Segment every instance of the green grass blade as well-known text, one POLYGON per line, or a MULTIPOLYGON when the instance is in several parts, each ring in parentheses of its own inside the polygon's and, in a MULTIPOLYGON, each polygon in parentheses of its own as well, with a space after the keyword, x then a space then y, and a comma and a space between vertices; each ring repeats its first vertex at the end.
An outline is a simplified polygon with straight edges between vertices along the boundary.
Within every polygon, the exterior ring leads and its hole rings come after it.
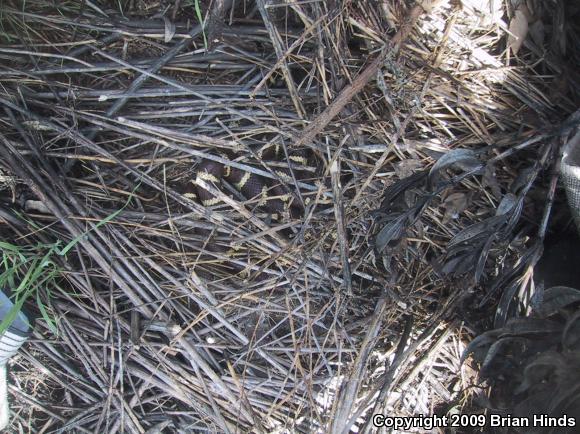
POLYGON ((9 311, 0 324, 0 335, 2 335, 9 327, 16 318, 18 314, 21 310, 24 303, 28 298, 34 291, 34 289, 29 289, 23 294, 15 299, 13 306, 9 311))
POLYGON ((205 31, 205 26, 204 21, 201 10, 199 0, 194 0, 194 6, 197 18, 199 22, 202 27, 202 33, 204 41, 204 45, 206 49, 208 48, 208 44, 205 31))
POLYGON ((131 193, 126 203, 118 210, 114 212, 99 222, 92 228, 88 231, 78 236, 68 243, 62 250, 58 250, 58 248, 55 248, 56 253, 61 256, 65 256, 79 241, 89 233, 94 230, 114 219, 118 215, 128 206, 136 190, 140 185, 139 183, 131 193))
POLYGON ((58 335, 58 331, 56 322, 49 314, 45 306, 40 297, 40 293, 38 292, 37 291, 36 297, 36 301, 42 317, 45 321, 50 330, 56 335, 58 335))

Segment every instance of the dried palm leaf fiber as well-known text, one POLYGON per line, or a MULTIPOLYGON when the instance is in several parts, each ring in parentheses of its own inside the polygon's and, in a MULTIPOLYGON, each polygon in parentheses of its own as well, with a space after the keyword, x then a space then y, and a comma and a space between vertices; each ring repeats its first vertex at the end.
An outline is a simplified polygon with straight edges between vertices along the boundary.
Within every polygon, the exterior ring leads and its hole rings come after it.
POLYGON ((565 188, 568 201, 573 216, 578 229, 580 232, 580 130, 577 130, 565 147, 563 155, 561 169, 562 177, 565 188))

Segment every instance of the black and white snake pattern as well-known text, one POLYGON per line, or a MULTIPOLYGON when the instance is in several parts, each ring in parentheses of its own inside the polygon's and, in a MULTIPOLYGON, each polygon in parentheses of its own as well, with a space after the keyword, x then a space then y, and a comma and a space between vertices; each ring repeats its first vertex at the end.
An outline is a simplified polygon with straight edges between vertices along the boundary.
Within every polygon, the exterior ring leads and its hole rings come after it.
MULTIPOLYGON (((189 190, 188 196, 196 199, 203 205, 209 207, 219 205, 221 200, 201 185, 209 183, 224 192, 224 182, 234 187, 244 200, 254 205, 254 209, 268 214, 273 221, 280 221, 298 217, 304 212, 304 206, 308 204, 309 198, 302 200, 302 196, 296 191, 296 185, 301 181, 313 176, 315 159, 307 150, 291 151, 285 152, 280 145, 272 145, 255 153, 256 158, 271 174, 273 178, 268 178, 214 160, 204 159, 198 164, 195 174, 194 188, 189 190)), ((223 161, 234 161, 235 155, 222 155, 223 161)))

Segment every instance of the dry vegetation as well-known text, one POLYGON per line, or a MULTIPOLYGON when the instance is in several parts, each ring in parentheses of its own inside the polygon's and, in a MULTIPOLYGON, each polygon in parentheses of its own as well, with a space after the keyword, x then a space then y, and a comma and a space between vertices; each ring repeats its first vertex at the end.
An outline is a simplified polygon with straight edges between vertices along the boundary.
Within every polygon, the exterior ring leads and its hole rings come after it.
POLYGON ((174 0, 68 1, 0 1, 0 223, 1 238, 41 254, 54 247, 50 260, 60 277, 31 296, 27 307, 38 314, 32 338, 10 365, 12 432, 326 432, 371 431, 369 414, 380 411, 400 415, 473 411, 483 396, 470 367, 459 363, 467 342, 489 325, 499 303, 494 325, 501 326, 534 294, 529 276, 546 230, 554 184, 549 186, 566 119, 579 105, 577 9, 563 0, 363 1, 174 0), (189 196, 199 161, 233 155, 226 163, 263 176, 271 176, 270 166, 255 151, 268 142, 313 153, 311 176, 290 189, 310 198, 303 216, 278 223, 255 211, 256 200, 216 189, 227 203, 206 208, 189 196), (78 241, 65 255, 60 249, 72 240, 78 241))

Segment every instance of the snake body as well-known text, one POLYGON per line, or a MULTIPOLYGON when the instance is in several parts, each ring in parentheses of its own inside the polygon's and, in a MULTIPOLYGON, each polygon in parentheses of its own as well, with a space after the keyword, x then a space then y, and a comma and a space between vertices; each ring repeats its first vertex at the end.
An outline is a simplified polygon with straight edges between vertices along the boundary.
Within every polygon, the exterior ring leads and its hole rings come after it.
MULTIPOLYGON (((268 168, 274 179, 261 176, 251 172, 242 170, 216 161, 205 159, 198 164, 196 172, 195 193, 202 205, 208 207, 220 204, 220 199, 200 185, 199 180, 212 184, 222 191, 224 181, 233 186, 248 203, 252 204, 254 209, 261 210, 269 214, 273 220, 282 220, 289 217, 294 218, 304 212, 303 204, 293 187, 297 181, 302 180, 307 174, 309 154, 305 150, 283 153, 280 146, 273 146, 258 151, 256 155, 264 167, 268 168)), ((230 156, 223 156, 227 159, 231 159, 230 156)))
MULTIPOLYGON (((246 152, 243 156, 232 154, 228 155, 220 154, 200 160, 195 169, 195 180, 189 183, 186 195, 193 195, 196 201, 206 207, 235 206, 234 201, 268 225, 274 222, 280 226, 276 232, 277 236, 292 237, 297 234, 297 226, 306 213, 305 207, 315 206, 319 210, 325 209, 332 205, 332 199, 321 193, 325 179, 322 175, 321 161, 309 150, 299 149, 287 150, 278 146, 246 152)), ((205 276, 211 281, 218 275, 223 276, 222 272, 255 280, 268 279, 272 274, 260 271, 256 274, 250 274, 253 255, 251 248, 246 249, 243 244, 230 245, 226 236, 221 238, 211 229, 198 227, 196 231, 204 240, 204 248, 210 256, 215 255, 211 262, 215 268, 205 276)))

